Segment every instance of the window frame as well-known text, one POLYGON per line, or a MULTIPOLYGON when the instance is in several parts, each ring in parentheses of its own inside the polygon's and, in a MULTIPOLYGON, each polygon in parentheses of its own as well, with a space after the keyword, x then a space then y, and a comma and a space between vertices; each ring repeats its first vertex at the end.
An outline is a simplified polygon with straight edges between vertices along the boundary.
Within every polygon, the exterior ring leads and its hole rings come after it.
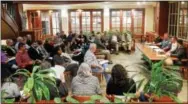
POLYGON ((61 32, 62 31, 62 27, 61 14, 61 10, 59 9, 41 9, 39 10, 27 10, 28 24, 29 31, 30 30, 35 30, 33 31, 37 30, 41 30, 41 34, 44 35, 55 35, 57 34, 53 34, 52 19, 52 13, 50 13, 50 11, 54 12, 58 12, 59 14, 59 18, 58 16, 59 22, 59 31, 61 32), (41 12, 48 12, 49 19, 50 23, 49 21, 50 27, 50 34, 42 34, 42 29, 43 31, 42 25, 42 21, 41 12), (33 28, 32 26, 31 19, 32 19, 30 14, 33 13, 31 12, 38 13, 38 17, 40 19, 36 22, 40 25, 36 28, 33 28), (40 11, 40 14, 37 12, 40 11))
POLYGON ((93 17, 93 12, 98 11, 102 12, 101 13, 101 19, 100 17, 101 21, 101 32, 103 32, 104 21, 103 20, 104 15, 103 14, 103 9, 81 9, 81 11, 78 11, 78 9, 69 9, 68 12, 68 23, 69 31, 72 31, 71 16, 71 12, 79 12, 79 32, 82 31, 83 31, 82 28, 82 11, 86 12, 90 12, 90 31, 93 31, 93 20, 94 22, 93 17))
POLYGON ((122 28, 124 28, 123 25, 123 12, 126 11, 131 11, 131 33, 132 31, 134 35, 135 34, 134 29, 134 19, 132 10, 137 11, 142 11, 142 27, 141 28, 142 32, 140 33, 136 33, 136 35, 140 35, 141 33, 141 35, 145 33, 145 8, 126 8, 128 9, 123 8, 120 8, 116 9, 110 9, 110 30, 112 30, 112 12, 115 11, 120 11, 120 29, 119 29, 121 33, 124 29, 122 28))
MULTIPOLYGON (((187 25, 184 23, 180 23, 180 17, 184 17, 182 19, 184 20, 182 20, 183 22, 186 17, 188 18, 188 7, 188 2, 185 2, 185 4, 181 4, 181 2, 169 2, 169 7, 168 22, 168 32, 170 36, 175 36, 179 39, 184 41, 188 41, 188 29, 188 25, 187 25), (186 10, 187 10, 187 14, 186 15, 182 15, 180 14, 180 10, 183 10, 181 9, 186 10), (181 8, 181 5, 186 5, 186 8, 181 8), (173 9, 177 10, 177 13, 174 13, 173 9), (180 27, 182 27, 182 30, 186 32, 185 33, 181 31, 180 27), (172 21, 176 21, 175 22, 171 24, 172 21), (184 35, 182 34, 185 34, 185 37, 183 37, 184 35), (174 16, 174 17, 172 16, 173 14, 174 16), (176 18, 175 19, 175 20, 172 19, 176 18), (185 29, 186 27, 187 29, 185 29), (177 6, 174 6, 175 5, 177 6)), ((188 21, 188 20, 187 18, 187 23, 188 21)))

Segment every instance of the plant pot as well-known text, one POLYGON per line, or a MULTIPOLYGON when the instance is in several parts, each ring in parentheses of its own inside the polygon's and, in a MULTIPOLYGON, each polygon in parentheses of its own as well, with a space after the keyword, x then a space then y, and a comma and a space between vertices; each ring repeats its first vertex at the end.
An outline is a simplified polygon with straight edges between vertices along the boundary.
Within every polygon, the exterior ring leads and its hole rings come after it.
POLYGON ((169 98, 171 97, 165 96, 161 96, 159 99, 156 95, 155 97, 154 95, 153 102, 174 102, 173 99, 169 98))

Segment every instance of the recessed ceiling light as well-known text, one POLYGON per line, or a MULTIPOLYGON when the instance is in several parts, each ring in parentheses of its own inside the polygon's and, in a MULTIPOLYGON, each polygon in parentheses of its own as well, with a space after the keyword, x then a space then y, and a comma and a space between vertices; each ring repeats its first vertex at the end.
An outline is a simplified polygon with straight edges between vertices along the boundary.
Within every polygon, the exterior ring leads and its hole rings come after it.
POLYGON ((181 4, 184 4, 186 2, 182 1, 181 4))
POLYGON ((137 2, 137 5, 140 5, 140 2, 137 2))

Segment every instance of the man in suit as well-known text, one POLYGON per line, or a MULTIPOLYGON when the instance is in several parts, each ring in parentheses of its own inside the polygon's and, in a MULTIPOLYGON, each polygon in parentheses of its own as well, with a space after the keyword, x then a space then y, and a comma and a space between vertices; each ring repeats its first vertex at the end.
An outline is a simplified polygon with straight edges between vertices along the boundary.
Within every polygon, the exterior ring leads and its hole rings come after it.
POLYGON ((11 39, 7 39, 6 41, 7 47, 6 51, 8 56, 11 57, 15 56, 16 54, 16 50, 13 45, 13 40, 11 39))
POLYGON ((32 42, 31 46, 28 50, 29 57, 33 60, 43 60, 42 54, 37 50, 38 45, 37 42, 32 42))
POLYGON ((183 41, 182 40, 178 40, 177 43, 177 47, 175 51, 168 53, 166 54, 173 57, 177 57, 178 59, 179 60, 175 60, 174 63, 174 64, 179 65, 181 65, 182 64, 181 59, 186 58, 186 53, 185 49, 183 45, 183 41))

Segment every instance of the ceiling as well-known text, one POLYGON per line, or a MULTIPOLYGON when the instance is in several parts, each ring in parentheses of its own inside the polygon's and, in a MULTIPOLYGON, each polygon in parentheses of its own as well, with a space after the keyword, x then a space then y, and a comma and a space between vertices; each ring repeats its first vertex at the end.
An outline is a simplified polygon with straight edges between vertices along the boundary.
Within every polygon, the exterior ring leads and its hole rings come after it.
POLYGON ((36 4, 38 3, 34 4, 23 4, 24 12, 25 10, 38 9, 64 9, 62 8, 71 9, 91 9, 100 8, 98 9, 107 7, 110 8, 144 8, 149 6, 152 7, 150 6, 154 7, 156 6, 156 2, 98 2, 82 3, 77 3, 77 1, 74 5, 73 3, 71 4, 57 4, 59 5, 53 4, 36 4))

